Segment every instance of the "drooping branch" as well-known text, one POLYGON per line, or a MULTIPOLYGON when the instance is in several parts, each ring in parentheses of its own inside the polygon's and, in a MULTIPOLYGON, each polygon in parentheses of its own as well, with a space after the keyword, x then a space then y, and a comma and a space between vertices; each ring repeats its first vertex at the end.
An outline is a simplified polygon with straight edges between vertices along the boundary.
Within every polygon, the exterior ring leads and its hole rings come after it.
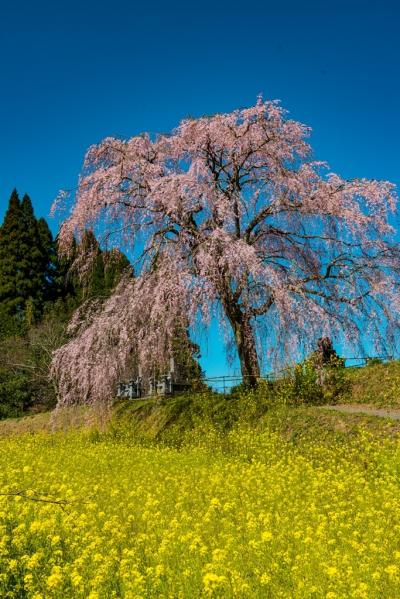
POLYGON ((344 343, 360 341, 363 327, 380 344, 393 341, 400 314, 399 278, 400 262, 392 219, 398 201, 393 183, 363 179, 346 180, 328 171, 326 163, 311 160, 311 149, 307 141, 310 129, 290 119, 277 103, 258 101, 255 106, 233 112, 183 121, 171 135, 162 135, 153 140, 147 134, 124 141, 110 138, 89 149, 72 210, 60 233, 60 250, 66 250, 74 235, 81 236, 86 227, 97 225, 102 233, 129 247, 138 269, 135 285, 125 282, 97 315, 79 330, 78 337, 55 353, 53 364, 63 402, 83 397, 88 401, 111 395, 116 379, 134 358, 145 369, 168 354, 172 332, 180 318, 191 328, 208 323, 220 307, 236 341, 243 372, 255 378, 261 358, 274 352, 287 356, 324 335, 342 335, 344 343))

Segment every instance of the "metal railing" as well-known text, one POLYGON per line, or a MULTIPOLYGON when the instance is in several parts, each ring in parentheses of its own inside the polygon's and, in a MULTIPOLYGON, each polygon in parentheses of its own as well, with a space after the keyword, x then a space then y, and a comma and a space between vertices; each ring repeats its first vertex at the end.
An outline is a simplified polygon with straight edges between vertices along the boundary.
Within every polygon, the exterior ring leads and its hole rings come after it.
MULTIPOLYGON (((118 394, 119 397, 126 397, 130 399, 143 399, 156 396, 176 395, 189 390, 192 393, 199 393, 204 392, 207 388, 222 394, 228 394, 236 387, 243 384, 247 376, 239 375, 225 375, 192 379, 186 379, 182 380, 178 383, 173 383, 167 375, 159 377, 159 381, 154 378, 148 386, 148 390, 144 391, 145 386, 141 392, 136 393, 137 385, 137 381, 132 381, 128 383, 120 383, 118 394)), ((346 368, 358 368, 367 366, 376 363, 387 363, 396 359, 395 356, 380 356, 343 357, 342 359, 346 368)), ((290 371, 290 366, 289 368, 269 372, 261 375, 257 380, 264 381, 273 381, 282 378, 290 371)))
POLYGON ((382 363, 387 363, 395 360, 396 358, 394 356, 390 356, 386 355, 387 356, 375 356, 353 357, 343 358, 346 368, 353 367, 362 367, 367 365, 381 362, 382 363))
MULTIPOLYGON (((224 376, 208 377, 202 379, 202 382, 209 387, 224 394, 229 392, 235 387, 244 383, 245 379, 242 375, 222 375, 224 376)), ((341 358, 344 362, 345 368, 357 368, 364 367, 370 364, 379 363, 387 363, 395 360, 395 356, 372 356, 350 357, 345 357, 341 358)), ((258 380, 273 381, 283 377, 290 370, 290 366, 288 368, 266 373, 257 378, 258 380)))

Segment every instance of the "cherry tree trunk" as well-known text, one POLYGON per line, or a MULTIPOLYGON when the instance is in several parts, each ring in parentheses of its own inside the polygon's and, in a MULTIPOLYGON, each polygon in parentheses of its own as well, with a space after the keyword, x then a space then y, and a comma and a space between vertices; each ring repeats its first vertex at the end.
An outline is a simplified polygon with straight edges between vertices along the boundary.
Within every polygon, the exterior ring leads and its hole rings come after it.
POLYGON ((252 326, 249 318, 244 315, 241 311, 235 310, 227 310, 227 314, 233 330, 239 359, 241 368, 241 372, 244 383, 250 386, 255 386, 260 375, 260 371, 255 338, 252 326))

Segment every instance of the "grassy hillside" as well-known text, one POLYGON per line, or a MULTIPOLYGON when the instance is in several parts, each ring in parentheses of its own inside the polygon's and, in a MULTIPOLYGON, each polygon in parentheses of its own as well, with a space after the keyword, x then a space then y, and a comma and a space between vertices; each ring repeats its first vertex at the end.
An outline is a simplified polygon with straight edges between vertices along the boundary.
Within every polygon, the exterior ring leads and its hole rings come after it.
POLYGON ((400 408, 400 361, 394 361, 386 364, 375 364, 361 368, 350 368, 346 370, 346 376, 350 384, 349 392, 341 398, 341 402, 348 402, 373 404, 382 407, 393 407, 400 408))
POLYGON ((301 405, 275 405, 256 397, 243 397, 231 400, 212 395, 203 394, 166 399, 156 402, 149 400, 145 402, 121 402, 115 406, 113 418, 108 426, 109 434, 131 436, 147 445, 160 444, 179 447, 191 441, 193 432, 212 428, 216 434, 224 435, 240 424, 247 426, 256 433, 269 431, 280 436, 283 440, 298 444, 315 441, 341 443, 366 431, 375 436, 385 436, 396 437, 400 429, 400 422, 361 414, 343 414, 326 410, 323 406, 301 405))
MULTIPOLYGON (((165 425, 168 430, 172 424, 184 430, 187 425, 186 418, 201 418, 205 415, 217 423, 227 426, 245 414, 251 419, 254 412, 254 421, 268 409, 285 404, 308 407, 312 410, 304 412, 312 415, 312 420, 320 418, 312 406, 328 403, 372 405, 378 407, 400 408, 400 360, 385 364, 375 364, 360 368, 347 368, 338 376, 339 384, 334 389, 335 393, 330 392, 324 397, 314 395, 317 386, 302 376, 298 386, 299 381, 286 385, 286 381, 278 381, 274 384, 265 384, 258 392, 252 406, 243 401, 243 394, 240 394, 240 402, 237 402, 238 394, 234 393, 225 399, 221 395, 213 394, 177 397, 157 404, 157 410, 153 401, 121 402, 115 413, 122 415, 125 411, 135 413, 134 422, 143 423, 139 428, 149 434, 153 431, 159 432, 165 425)), ((40 430, 64 430, 71 427, 79 427, 108 417, 108 415, 94 413, 88 409, 71 408, 60 411, 55 418, 53 413, 47 413, 26 415, 17 419, 13 418, 0 421, 0 435, 23 432, 34 432, 40 430)), ((360 417, 356 417, 357 423, 360 417)))
MULTIPOLYGON (((372 431, 388 430, 396 431, 398 424, 361 415, 341 415, 324 412, 320 399, 314 403, 312 394, 305 399, 289 397, 266 384, 257 393, 235 394, 224 397, 214 393, 186 395, 162 400, 121 401, 114 405, 113 411, 100 412, 82 408, 68 408, 55 413, 45 413, 0 421, 0 436, 30 432, 64 430, 96 425, 102 428, 112 414, 114 426, 120 431, 122 427, 146 441, 165 439, 174 444, 182 443, 185 434, 201 422, 210 422, 220 430, 228 430, 239 420, 246 421, 254 427, 270 426, 281 432, 284 437, 325 434, 332 432, 347 434, 360 424, 372 431)), ((361 368, 349 368, 345 370, 343 392, 331 399, 333 403, 359 404, 385 407, 400 408, 400 361, 385 364, 376 364, 361 368)))

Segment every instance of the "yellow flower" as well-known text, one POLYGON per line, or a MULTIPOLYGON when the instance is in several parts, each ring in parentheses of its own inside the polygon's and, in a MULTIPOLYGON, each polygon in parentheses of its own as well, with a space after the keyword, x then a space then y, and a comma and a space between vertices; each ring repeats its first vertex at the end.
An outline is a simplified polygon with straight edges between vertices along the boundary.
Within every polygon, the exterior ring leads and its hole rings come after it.
POLYGON ((212 572, 208 572, 203 577, 203 583, 206 594, 211 594, 217 589, 223 587, 227 582, 227 577, 218 575, 212 572))
POLYGON ((62 574, 61 567, 57 566, 52 567, 52 571, 51 575, 47 578, 46 584, 49 589, 54 589, 61 585, 63 580, 62 574))
POLYGON ((30 587, 31 587, 33 580, 33 575, 31 573, 27 573, 24 577, 24 582, 25 586, 30 587))
POLYGON ((337 577, 339 574, 339 572, 337 568, 333 566, 329 566, 331 567, 327 567, 326 570, 327 575, 331 578, 337 577))
POLYGON ((81 575, 75 571, 71 574, 71 582, 74 587, 77 587, 81 585, 83 581, 83 579, 81 575))
POLYGON ((42 530, 43 526, 41 522, 39 521, 34 521, 30 524, 30 528, 29 529, 31 533, 35 533, 41 530, 42 530))
POLYGON ((222 561, 226 556, 226 551, 221 549, 214 549, 212 553, 212 560, 215 561, 222 561))
POLYGON ((158 564, 155 569, 155 574, 157 577, 161 577, 165 572, 165 568, 163 564, 158 564))
POLYGON ((59 535, 55 535, 51 537, 51 544, 54 545, 58 544, 60 542, 61 538, 59 535))
POLYGON ((42 554, 37 552, 33 554, 29 557, 29 558, 26 565, 28 569, 33 569, 39 566, 40 558, 41 560, 42 554))
POLYGON ((399 569, 398 566, 393 564, 394 565, 389 565, 385 568, 385 572, 390 576, 388 577, 393 577, 393 576, 397 575, 399 569))
POLYGON ((262 541, 267 542, 271 541, 273 538, 273 534, 269 531, 264 531, 261 536, 262 541))

